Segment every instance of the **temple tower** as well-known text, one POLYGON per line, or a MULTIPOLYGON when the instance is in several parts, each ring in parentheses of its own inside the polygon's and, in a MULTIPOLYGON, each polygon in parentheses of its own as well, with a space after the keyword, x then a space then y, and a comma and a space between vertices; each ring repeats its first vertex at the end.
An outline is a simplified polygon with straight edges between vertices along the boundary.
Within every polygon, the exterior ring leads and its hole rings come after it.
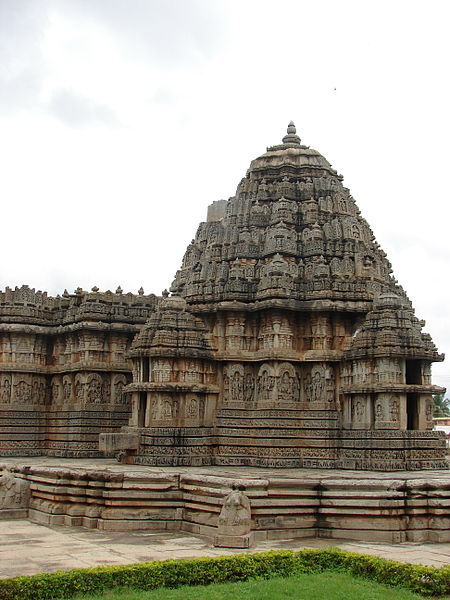
POLYGON ((134 362, 133 383, 123 389, 133 397, 133 416, 127 431, 103 438, 104 447, 126 450, 126 461, 147 464, 199 464, 369 469, 383 470, 445 468, 445 442, 439 434, 431 431, 431 395, 442 390, 430 382, 430 362, 443 359, 415 317, 409 299, 393 277, 390 264, 340 176, 320 153, 302 144, 292 121, 280 145, 273 146, 252 162, 234 197, 211 205, 207 222, 201 223, 171 287, 172 297, 164 300, 133 344, 131 355, 134 362), (193 396, 201 408, 195 423, 186 419, 193 396), (163 422, 156 407, 170 399, 176 410, 166 411, 163 422), (133 445, 123 441, 132 432, 133 445))

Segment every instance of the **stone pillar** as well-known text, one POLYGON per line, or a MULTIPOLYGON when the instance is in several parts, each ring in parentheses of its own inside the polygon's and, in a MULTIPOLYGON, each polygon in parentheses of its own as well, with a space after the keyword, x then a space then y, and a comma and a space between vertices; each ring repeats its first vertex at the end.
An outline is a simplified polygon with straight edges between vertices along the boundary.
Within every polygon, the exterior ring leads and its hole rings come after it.
POLYGON ((139 392, 133 392, 131 401, 132 411, 129 423, 130 428, 131 427, 138 427, 138 423, 139 401, 139 392))
POLYGON ((432 418, 433 416, 433 400, 431 394, 420 394, 418 400, 418 430, 431 430, 433 426, 432 418))

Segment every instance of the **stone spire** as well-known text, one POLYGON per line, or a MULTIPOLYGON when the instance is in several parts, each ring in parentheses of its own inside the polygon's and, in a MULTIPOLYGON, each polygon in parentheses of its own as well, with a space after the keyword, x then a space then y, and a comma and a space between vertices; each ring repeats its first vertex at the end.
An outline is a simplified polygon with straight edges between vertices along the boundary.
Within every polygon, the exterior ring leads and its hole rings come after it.
POLYGON ((287 129, 287 133, 288 134, 283 137, 282 142, 285 144, 296 144, 300 145, 301 141, 300 137, 296 134, 296 129, 295 125, 292 120, 290 122, 287 129))
POLYGON ((201 224, 193 241, 188 248, 170 291, 186 299, 190 306, 228 301, 257 302, 304 301, 319 300, 331 308, 335 302, 370 302, 385 291, 403 295, 391 276, 391 266, 381 248, 375 244, 374 236, 368 224, 362 217, 348 189, 343 186, 341 178, 326 159, 315 150, 301 144, 292 121, 281 144, 268 148, 266 153, 253 160, 234 197, 227 201, 222 219, 201 224))

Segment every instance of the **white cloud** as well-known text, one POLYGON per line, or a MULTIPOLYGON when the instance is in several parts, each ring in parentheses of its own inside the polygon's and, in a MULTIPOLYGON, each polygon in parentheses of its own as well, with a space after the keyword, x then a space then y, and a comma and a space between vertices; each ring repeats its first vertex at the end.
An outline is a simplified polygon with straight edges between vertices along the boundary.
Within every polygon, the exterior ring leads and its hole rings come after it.
POLYGON ((119 123, 112 109, 105 105, 99 104, 88 98, 79 95, 70 90, 63 89, 54 93, 47 107, 50 113, 72 126, 95 125, 108 125, 113 126, 119 123))
MULTIPOLYGON (((251 160, 280 139, 289 120, 295 120, 303 142, 321 151, 340 172, 394 266, 394 271, 440 349, 450 354, 448 256, 449 195, 447 188, 450 86, 446 73, 450 42, 446 31, 450 9, 447 2, 431 1, 425 6, 418 2, 341 2, 201 0, 23 0, 19 2, 0 2, 0 143, 3 256, 0 287, 25 283, 55 293, 80 286, 132 290, 160 291, 169 285, 187 246, 211 201, 232 195, 251 160)), ((449 383, 449 361, 435 367, 436 382, 449 383)))

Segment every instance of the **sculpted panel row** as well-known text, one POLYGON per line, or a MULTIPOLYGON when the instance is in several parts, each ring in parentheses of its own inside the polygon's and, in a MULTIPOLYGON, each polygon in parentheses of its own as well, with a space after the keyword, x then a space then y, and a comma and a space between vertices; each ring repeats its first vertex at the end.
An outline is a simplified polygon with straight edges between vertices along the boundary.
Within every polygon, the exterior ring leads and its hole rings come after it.
POLYGON ((256 366, 238 363, 230 363, 225 365, 223 369, 223 390, 222 401, 224 407, 229 402, 250 402, 254 399, 258 402, 276 404, 281 401, 292 402, 328 402, 331 406, 335 401, 335 378, 333 366, 325 363, 316 363, 311 366, 298 366, 288 362, 275 363, 265 363, 260 366, 256 366))
POLYGON ((123 374, 85 373, 80 373, 61 376, 54 376, 49 379, 42 375, 35 375, 24 373, 2 373, 0 377, 0 402, 7 411, 9 407, 17 411, 21 406, 29 406, 46 408, 55 407, 60 409, 69 408, 75 404, 90 405, 113 403, 119 407, 128 408, 130 399, 121 391, 127 383, 127 376, 123 374))

